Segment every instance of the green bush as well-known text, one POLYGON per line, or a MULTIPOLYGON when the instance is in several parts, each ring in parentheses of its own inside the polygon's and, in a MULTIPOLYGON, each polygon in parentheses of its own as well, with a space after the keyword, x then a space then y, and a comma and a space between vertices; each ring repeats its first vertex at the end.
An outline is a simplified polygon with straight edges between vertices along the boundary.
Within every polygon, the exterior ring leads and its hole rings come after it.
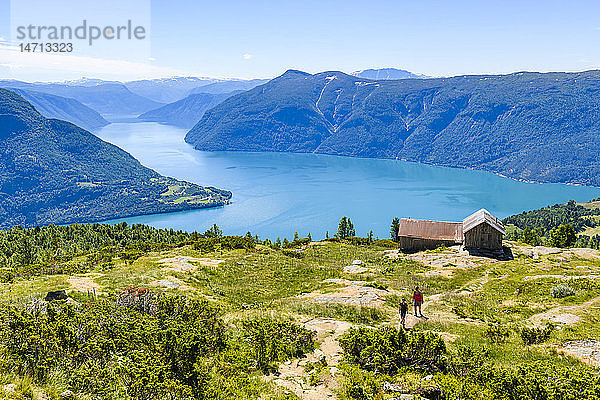
POLYGON ((44 385, 55 374, 63 376, 68 388, 83 398, 106 399, 224 399, 259 398, 264 386, 253 381, 253 371, 292 357, 298 357, 313 348, 314 333, 287 321, 278 321, 266 318, 244 320, 239 330, 228 328, 220 318, 220 310, 206 301, 193 300, 178 296, 155 296, 132 287, 118 305, 103 300, 75 306, 56 302, 49 303, 46 308, 32 307, 32 311, 12 306, 3 306, 0 310, 0 356, 2 372, 32 378, 37 386, 44 385))
POLYGON ((391 239, 378 239, 373 242, 373 245, 380 247, 391 249, 397 249, 398 247, 398 243, 391 239))
POLYGON ((301 252, 294 250, 283 249, 281 250, 282 254, 283 254, 288 257, 300 259, 304 257, 304 254, 301 252))
POLYGON ((571 287, 567 285, 561 284, 559 285, 553 286, 551 289, 551 293, 552 297, 557 298, 563 298, 575 295, 575 290, 571 287))
POLYGON ((302 356, 314 348, 314 342, 315 332, 295 324, 289 321, 279 321, 269 318, 260 318, 258 319, 250 319, 241 321, 242 331, 242 335, 251 350, 251 358, 256 368, 262 370, 273 369, 273 362, 279 362, 287 360, 291 358, 297 358, 302 356))
POLYGON ((554 324, 547 324, 544 328, 534 327, 525 327, 521 328, 520 333, 522 340, 525 345, 530 345, 542 343, 548 340, 555 328, 554 324))
POLYGON ((492 342, 496 344, 500 344, 506 342, 510 335, 510 329, 507 327, 500 324, 489 324, 484 333, 484 336, 492 342))
POLYGON ((429 332, 417 332, 405 333, 407 331, 386 327, 377 330, 368 328, 353 328, 340 337, 339 342, 348 361, 358 365, 363 369, 379 373, 394 374, 404 367, 409 367, 430 372, 445 369, 447 353, 445 343, 439 335, 429 332))

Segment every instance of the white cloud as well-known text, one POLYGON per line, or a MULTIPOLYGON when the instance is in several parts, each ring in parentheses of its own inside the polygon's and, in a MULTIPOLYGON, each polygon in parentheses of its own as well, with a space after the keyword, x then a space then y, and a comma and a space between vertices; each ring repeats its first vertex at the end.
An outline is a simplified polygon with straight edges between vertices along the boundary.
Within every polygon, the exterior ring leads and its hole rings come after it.
POLYGON ((243 53, 243 57, 245 60, 249 60, 252 59, 253 55, 248 53, 244 54, 243 53))
POLYGON ((74 79, 84 76, 92 76, 96 78, 121 80, 151 78, 155 78, 167 76, 184 76, 189 74, 188 72, 172 68, 156 66, 149 63, 115 60, 69 54, 33 53, 23 53, 18 46, 0 43, 0 65, 8 69, 11 78, 30 80, 46 80, 74 79))
POLYGON ((5 37, 1 36, 0 37, 0 42, 7 42, 7 39, 5 37))

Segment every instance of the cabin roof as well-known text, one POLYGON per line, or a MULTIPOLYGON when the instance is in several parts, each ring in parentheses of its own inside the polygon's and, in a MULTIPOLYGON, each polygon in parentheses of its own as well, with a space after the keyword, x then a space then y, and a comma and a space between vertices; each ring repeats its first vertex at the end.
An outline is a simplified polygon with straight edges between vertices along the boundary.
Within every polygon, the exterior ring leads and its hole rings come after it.
POLYGON ((463 241, 463 224, 460 222, 448 222, 424 220, 420 220, 404 218, 400 222, 398 233, 398 237, 418 238, 422 239, 452 241, 461 242, 463 241))
POLYGON ((488 224, 493 228, 504 235, 505 233, 505 229, 503 223, 489 212, 485 209, 481 209, 464 219, 462 224, 463 228, 463 233, 466 233, 476 227, 484 223, 488 224))

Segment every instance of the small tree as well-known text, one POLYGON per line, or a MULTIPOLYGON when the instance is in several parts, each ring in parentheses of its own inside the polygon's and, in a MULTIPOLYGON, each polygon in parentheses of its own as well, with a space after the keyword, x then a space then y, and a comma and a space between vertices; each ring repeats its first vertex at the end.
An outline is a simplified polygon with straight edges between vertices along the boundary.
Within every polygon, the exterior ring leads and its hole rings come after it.
POLYGON ((307 238, 308 236, 309 242, 312 242, 312 237, 310 232, 309 231, 307 238))
POLYGON ((338 226, 338 231, 337 236, 341 239, 345 239, 349 237, 355 236, 355 230, 354 226, 352 222, 348 217, 345 216, 341 218, 341 219, 338 226))
POLYGON ((572 247, 575 243, 577 241, 577 237, 574 228, 570 225, 561 225, 557 228, 552 229, 549 234, 550 238, 550 242, 552 246, 563 248, 572 247))
POLYGON ((275 242, 274 245, 275 249, 280 249, 281 247, 281 239, 278 237, 275 242))
POLYGON ((541 244, 541 238, 539 234, 537 229, 532 229, 528 227, 524 229, 522 237, 522 241, 527 244, 534 246, 537 246, 541 244))
POLYGON ((371 229, 368 234, 368 242, 371 243, 373 242, 373 232, 371 229))
POLYGON ((400 221, 398 217, 395 217, 392 221, 390 228, 390 231, 391 237, 394 241, 398 241, 398 234, 400 223, 400 221))
POLYGON ((299 240, 299 234, 296 230, 294 234, 294 239, 292 240, 296 241, 299 240))
POLYGON ((205 237, 210 238, 222 237, 223 235, 223 231, 219 228, 217 224, 213 224, 213 226, 207 230, 204 234, 205 237))

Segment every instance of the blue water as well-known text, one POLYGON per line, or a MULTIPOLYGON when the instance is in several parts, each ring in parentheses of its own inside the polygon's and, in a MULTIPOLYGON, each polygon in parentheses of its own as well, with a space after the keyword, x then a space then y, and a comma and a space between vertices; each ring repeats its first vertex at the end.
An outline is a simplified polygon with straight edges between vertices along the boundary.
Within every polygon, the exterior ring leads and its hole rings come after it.
POLYGON ((145 165, 165 175, 203 185, 223 188, 233 192, 232 205, 218 208, 127 218, 110 222, 145 223, 156 227, 203 231, 216 222, 227 234, 245 234, 248 230, 265 238, 292 237, 295 230, 304 236, 310 232, 314 238, 323 238, 327 230, 331 236, 337 229, 337 223, 342 216, 349 216, 355 224, 358 235, 366 235, 370 229, 381 238, 389 237, 389 225, 394 216, 458 221, 480 208, 486 208, 500 218, 520 212, 570 200, 586 201, 600 196, 600 189, 568 185, 523 183, 485 172, 432 166, 392 160, 365 159, 309 154, 226 152, 199 152, 184 142, 185 131, 174 127, 152 123, 112 123, 97 133, 102 138, 128 151, 145 165))

